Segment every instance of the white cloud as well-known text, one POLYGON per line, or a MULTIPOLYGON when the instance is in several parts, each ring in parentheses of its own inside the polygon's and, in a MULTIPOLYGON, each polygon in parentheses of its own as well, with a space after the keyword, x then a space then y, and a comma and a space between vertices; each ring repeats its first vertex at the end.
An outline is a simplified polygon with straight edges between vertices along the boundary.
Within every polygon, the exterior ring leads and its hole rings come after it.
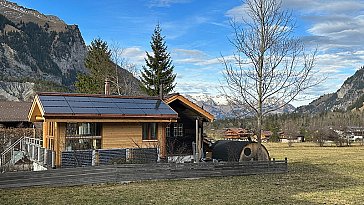
POLYGON ((192 64, 198 66, 204 66, 221 65, 221 63, 219 59, 215 57, 211 57, 202 51, 193 49, 192 50, 184 49, 174 49, 174 62, 178 63, 179 64, 192 64))
POLYGON ((307 13, 322 13, 326 14, 330 13, 334 14, 347 13, 359 11, 363 9, 364 9, 364 5, 362 1, 360 0, 334 0, 336 1, 329 0, 331 1, 323 0, 283 0, 283 4, 284 8, 286 8, 294 10, 299 10, 300 12, 307 13))
POLYGON ((184 79, 183 81, 177 81, 177 85, 176 86, 175 91, 184 94, 190 94, 188 95, 195 94, 200 94, 215 95, 218 93, 218 89, 220 86, 218 83, 201 81, 188 81, 184 79))
POLYGON ((173 4, 187 3, 191 1, 192 0, 151 0, 150 2, 150 6, 153 7, 168 7, 172 5, 173 4))
POLYGON ((130 48, 125 48, 123 51, 123 57, 127 58, 129 61, 138 65, 141 65, 145 63, 144 58, 145 60, 146 54, 146 52, 139 47, 128 47, 130 48))

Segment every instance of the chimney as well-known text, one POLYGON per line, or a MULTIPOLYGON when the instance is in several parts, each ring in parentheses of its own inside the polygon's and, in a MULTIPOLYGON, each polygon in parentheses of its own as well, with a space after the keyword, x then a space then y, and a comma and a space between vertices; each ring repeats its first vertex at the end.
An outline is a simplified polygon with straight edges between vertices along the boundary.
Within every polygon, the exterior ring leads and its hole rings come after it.
POLYGON ((161 82, 159 89, 159 97, 162 101, 163 99, 163 85, 161 82))
POLYGON ((110 82, 108 78, 106 78, 105 81, 105 93, 103 94, 107 95, 110 95, 110 82))

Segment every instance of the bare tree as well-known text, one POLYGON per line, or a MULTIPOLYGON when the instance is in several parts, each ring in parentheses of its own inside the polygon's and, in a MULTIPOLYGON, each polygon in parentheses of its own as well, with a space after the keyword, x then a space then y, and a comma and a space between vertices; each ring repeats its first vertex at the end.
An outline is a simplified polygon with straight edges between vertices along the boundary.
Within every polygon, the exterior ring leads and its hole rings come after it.
POLYGON ((114 68, 115 73, 111 79, 110 79, 115 86, 116 84, 116 92, 120 95, 131 95, 136 94, 138 93, 134 93, 133 85, 133 81, 131 79, 134 75, 134 77, 138 75, 138 70, 135 65, 135 64, 130 63, 124 56, 124 50, 120 45, 118 42, 113 42, 110 47, 112 61, 114 62, 115 70, 114 68), (123 73, 122 69, 126 70, 123 73))
POLYGON ((299 94, 316 85, 320 82, 314 75, 313 69, 315 60, 316 51, 307 54, 300 39, 293 37, 294 25, 291 12, 282 10, 281 0, 246 0, 246 16, 242 17, 242 21, 232 20, 231 24, 234 31, 234 36, 230 41, 236 50, 232 58, 222 57, 222 61, 224 64, 224 76, 226 83, 223 87, 223 91, 227 97, 228 101, 243 108, 256 117, 257 121, 257 138, 260 146, 261 140, 261 136, 263 116, 267 114, 283 107, 296 98, 299 94))

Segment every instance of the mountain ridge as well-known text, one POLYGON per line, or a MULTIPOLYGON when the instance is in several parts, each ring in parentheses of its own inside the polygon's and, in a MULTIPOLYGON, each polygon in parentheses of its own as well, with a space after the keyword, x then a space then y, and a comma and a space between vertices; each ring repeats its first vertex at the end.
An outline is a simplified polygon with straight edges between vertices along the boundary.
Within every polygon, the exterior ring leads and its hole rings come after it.
POLYGON ((318 98, 314 100, 308 105, 298 107, 295 112, 306 113, 319 113, 331 111, 349 111, 363 107, 364 95, 364 66, 359 69, 351 76, 346 79, 342 85, 336 92, 323 95, 318 98))
MULTIPOLYGON (((233 118, 238 117, 242 117, 240 113, 246 113, 242 108, 230 105, 226 99, 223 95, 210 96, 205 94, 185 94, 186 99, 187 98, 201 107, 210 113, 214 115, 216 119, 233 118)), ((276 114, 289 113, 294 111, 295 107, 293 105, 287 104, 289 105, 284 106, 276 111, 271 114, 276 114)))

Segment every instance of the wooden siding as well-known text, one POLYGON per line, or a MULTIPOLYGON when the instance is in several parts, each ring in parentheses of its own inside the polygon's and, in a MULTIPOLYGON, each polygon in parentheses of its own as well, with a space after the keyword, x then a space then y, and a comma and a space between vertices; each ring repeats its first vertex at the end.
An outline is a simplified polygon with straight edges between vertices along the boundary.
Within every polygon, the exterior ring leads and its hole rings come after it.
POLYGON ((163 145, 160 148, 162 157, 166 156, 165 145, 166 140, 165 139, 165 131, 166 123, 158 123, 158 140, 142 140, 142 123, 102 123, 102 149, 125 148, 138 148, 136 147, 145 148, 152 148, 159 147, 159 145, 163 145))
MULTIPOLYGON (((159 147, 160 151, 161 157, 166 157, 166 145, 165 147, 166 139, 165 134, 165 129, 168 123, 158 123, 158 140, 142 140, 142 123, 122 123, 117 122, 113 123, 102 123, 101 138, 102 142, 101 149, 128 148, 155 148, 159 147)), ((54 122, 53 131, 53 136, 50 135, 50 129, 52 129, 51 122, 43 122, 43 132, 44 148, 51 149, 47 139, 53 139, 53 144, 54 148, 52 150, 56 152, 56 165, 59 166, 61 165, 61 153, 65 150, 66 136, 66 122, 54 122)))

